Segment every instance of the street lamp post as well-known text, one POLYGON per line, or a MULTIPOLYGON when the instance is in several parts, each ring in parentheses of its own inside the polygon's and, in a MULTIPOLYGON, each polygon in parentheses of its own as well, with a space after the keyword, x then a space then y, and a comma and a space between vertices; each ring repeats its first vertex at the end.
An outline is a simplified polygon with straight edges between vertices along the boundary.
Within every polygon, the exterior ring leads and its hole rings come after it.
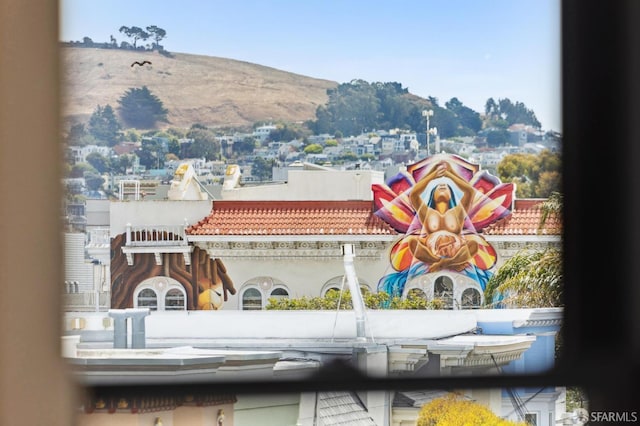
POLYGON ((429 146, 430 142, 430 136, 429 138, 430 132, 430 117, 433 116, 434 112, 433 110, 423 110, 422 112, 422 116, 426 118, 427 127, 426 128, 426 138, 427 152, 427 156, 431 155, 430 154, 430 150, 429 146))

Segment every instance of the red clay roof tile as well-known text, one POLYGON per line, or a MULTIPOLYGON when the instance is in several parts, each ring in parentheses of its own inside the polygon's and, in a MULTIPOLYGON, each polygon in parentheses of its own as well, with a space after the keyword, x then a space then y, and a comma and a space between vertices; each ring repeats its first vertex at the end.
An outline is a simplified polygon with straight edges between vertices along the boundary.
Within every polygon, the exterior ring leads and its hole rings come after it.
MULTIPOLYGON (((348 234, 365 235, 398 234, 393 229, 373 213, 373 205, 371 201, 226 201, 214 201, 210 215, 187 229, 189 235, 344 235, 348 234)), ((561 221, 553 215, 547 218, 545 225, 542 229, 538 229, 542 212, 539 205, 543 200, 515 200, 515 209, 510 216, 485 228, 482 233, 490 235, 558 235, 562 232, 561 221)))
POLYGON ((187 229, 187 233, 193 235, 296 235, 341 234, 395 234, 396 232, 384 222, 373 214, 372 202, 368 201, 215 201, 210 215, 187 229))

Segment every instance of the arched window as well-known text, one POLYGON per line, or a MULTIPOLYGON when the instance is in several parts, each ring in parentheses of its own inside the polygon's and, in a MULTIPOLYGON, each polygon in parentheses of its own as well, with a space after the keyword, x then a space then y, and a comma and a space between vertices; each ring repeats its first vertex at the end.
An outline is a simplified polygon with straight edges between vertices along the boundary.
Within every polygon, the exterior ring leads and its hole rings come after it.
POLYGON ((425 293, 422 289, 418 288, 411 288, 407 293, 407 299, 411 299, 410 298, 414 299, 421 298, 426 300, 427 298, 426 294, 425 293))
POLYGON ((186 310, 187 296, 185 289, 177 281, 167 277, 161 276, 147 278, 139 284, 134 291, 133 296, 133 305, 137 308, 142 308, 146 307, 156 311, 165 311, 186 310))
POLYGON ((443 275, 436 278, 434 285, 434 299, 439 299, 444 301, 446 309, 453 309, 453 282, 450 277, 443 275))
POLYGON ((269 297, 277 299, 277 300, 289 298, 289 294, 286 289, 282 288, 283 287, 280 287, 276 288, 272 291, 271 292, 269 297))
MULTIPOLYGON (((333 290, 340 291, 340 289, 347 290, 349 289, 349 285, 347 281, 346 276, 340 275, 341 276, 336 276, 327 281, 323 286, 320 293, 323 298, 329 290, 333 290)), ((363 279, 357 278, 363 295, 364 294, 371 291, 370 287, 363 279)))
POLYGON ((240 310, 260 310, 265 309, 269 302, 269 299, 273 298, 277 300, 286 299, 290 298, 290 292, 286 285, 280 280, 274 277, 268 276, 256 276, 244 282, 239 291, 240 297, 240 310))
POLYGON ((153 311, 157 310, 158 306, 157 295, 154 290, 149 288, 145 288, 138 294, 137 301, 137 307, 146 307, 153 311))
POLYGON ((340 287, 339 287, 332 286, 327 288, 323 291, 322 296, 326 296, 326 295, 329 291, 333 291, 340 292, 340 287))
POLYGON ((242 295, 242 310, 261 310, 263 305, 262 300, 262 294, 257 288, 251 287, 245 290, 242 295))
POLYGON ((180 290, 176 288, 171 288, 173 289, 168 290, 165 297, 165 310, 186 310, 185 299, 185 294, 180 290))
POLYGON ((476 289, 472 288, 468 288, 463 291, 461 298, 461 305, 463 309, 476 308, 480 307, 481 303, 481 296, 480 292, 476 289))

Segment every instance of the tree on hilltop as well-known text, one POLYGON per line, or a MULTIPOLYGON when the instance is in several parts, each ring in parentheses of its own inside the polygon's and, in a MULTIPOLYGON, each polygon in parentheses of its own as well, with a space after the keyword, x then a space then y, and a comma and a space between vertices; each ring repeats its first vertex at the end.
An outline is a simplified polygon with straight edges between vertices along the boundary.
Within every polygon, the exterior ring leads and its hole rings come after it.
POLYGON ((515 123, 531 125, 536 128, 541 128, 541 124, 536 117, 534 112, 526 107, 524 103, 520 102, 513 103, 509 98, 500 99, 496 102, 493 98, 489 98, 485 104, 485 115, 488 120, 487 127, 498 127, 505 128, 515 123))
POLYGON ((121 26, 119 30, 122 33, 133 40, 133 48, 137 50, 137 41, 140 40, 146 41, 150 36, 150 34, 144 31, 142 28, 134 26, 133 27, 121 26))
POLYGON ((147 26, 146 29, 150 35, 151 38, 155 41, 154 46, 159 49, 157 50, 162 50, 162 48, 160 44, 160 41, 166 37, 166 32, 164 29, 160 28, 155 25, 150 25, 152 26, 147 26))
POLYGON ((482 129, 482 121, 480 117, 480 114, 465 106, 463 104, 458 98, 454 97, 449 101, 445 103, 445 107, 450 111, 454 113, 459 123, 458 135, 473 135, 482 129), (462 129, 468 129, 468 131, 462 131, 462 129))

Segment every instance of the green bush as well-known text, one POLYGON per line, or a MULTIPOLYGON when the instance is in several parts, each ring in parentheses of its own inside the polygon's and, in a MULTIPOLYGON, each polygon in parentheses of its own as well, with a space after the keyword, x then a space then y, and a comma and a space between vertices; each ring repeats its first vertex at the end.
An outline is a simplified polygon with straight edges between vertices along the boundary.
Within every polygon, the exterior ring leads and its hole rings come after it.
MULTIPOLYGON (((268 310, 349 310, 353 309, 352 298, 349 290, 340 291, 333 289, 327 292, 324 297, 320 297, 282 298, 269 298, 266 308, 268 310)), ((363 291, 363 300, 366 308, 375 310, 382 309, 429 310, 445 309, 446 304, 443 300, 437 299, 428 300, 410 292, 406 299, 398 297, 390 297, 390 295, 384 292, 378 292, 374 293, 367 291, 363 291)))

